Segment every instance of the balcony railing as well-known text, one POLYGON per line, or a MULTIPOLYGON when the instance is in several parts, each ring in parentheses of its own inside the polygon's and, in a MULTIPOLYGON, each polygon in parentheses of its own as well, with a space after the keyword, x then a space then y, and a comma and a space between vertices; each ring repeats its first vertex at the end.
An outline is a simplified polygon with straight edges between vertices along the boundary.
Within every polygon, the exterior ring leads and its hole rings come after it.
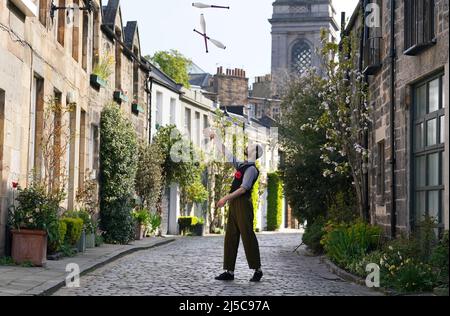
POLYGON ((382 64, 381 59, 381 55, 382 37, 371 37, 366 40, 364 50, 364 73, 368 75, 372 75, 381 68, 382 64))

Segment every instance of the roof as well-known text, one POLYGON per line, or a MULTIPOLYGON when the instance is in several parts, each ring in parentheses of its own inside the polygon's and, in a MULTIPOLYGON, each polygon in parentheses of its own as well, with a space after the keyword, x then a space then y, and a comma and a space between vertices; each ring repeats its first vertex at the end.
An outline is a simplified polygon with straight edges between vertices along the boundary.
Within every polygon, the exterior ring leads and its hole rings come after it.
POLYGON ((252 119, 252 121, 254 121, 259 124, 267 128, 275 127, 277 126, 277 122, 273 119, 265 115, 259 119, 252 119))
POLYGON ((135 34, 137 31, 137 21, 129 21, 124 29, 124 42, 127 47, 131 49, 132 49, 133 45, 133 42, 135 34))
POLYGON ((103 24, 107 25, 113 29, 114 29, 114 27, 115 21, 120 4, 120 0, 109 0, 107 6, 103 6, 103 24))
POLYGON ((151 70, 150 75, 152 79, 161 85, 177 93, 181 93, 181 89, 182 85, 178 84, 161 70, 153 64, 150 62, 148 62, 150 66, 151 70))
POLYGON ((200 73, 196 74, 189 74, 189 82, 192 86, 207 87, 209 86, 209 81, 212 77, 210 74, 206 73, 200 73))
POLYGON ((187 70, 189 74, 205 74, 207 73, 196 64, 193 62, 191 62, 187 70))

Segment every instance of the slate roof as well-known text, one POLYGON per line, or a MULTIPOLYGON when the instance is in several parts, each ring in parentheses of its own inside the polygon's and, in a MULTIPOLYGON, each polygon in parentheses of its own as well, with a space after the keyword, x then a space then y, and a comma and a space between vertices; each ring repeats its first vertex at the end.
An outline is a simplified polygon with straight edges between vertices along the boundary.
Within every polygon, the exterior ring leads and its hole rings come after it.
POLYGON ((112 29, 114 29, 115 20, 120 4, 120 0, 109 0, 107 6, 103 6, 103 23, 112 29))
POLYGON ((189 83, 193 86, 198 86, 203 88, 209 86, 209 79, 213 77, 211 75, 207 73, 202 73, 204 74, 189 74, 189 83))
POLYGON ((124 41, 125 45, 129 48, 132 49, 134 36, 137 30, 137 21, 129 21, 131 22, 127 22, 127 24, 125 28, 124 29, 124 41))

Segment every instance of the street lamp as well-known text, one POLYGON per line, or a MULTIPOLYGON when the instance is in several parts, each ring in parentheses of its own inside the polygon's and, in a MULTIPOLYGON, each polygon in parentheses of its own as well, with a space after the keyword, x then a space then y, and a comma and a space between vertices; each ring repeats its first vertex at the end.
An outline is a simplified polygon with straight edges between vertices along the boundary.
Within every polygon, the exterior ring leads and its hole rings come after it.
POLYGON ((196 2, 191 5, 197 8, 203 9, 208 8, 215 8, 226 9, 230 9, 230 7, 228 6, 224 6, 210 5, 198 2, 196 2))

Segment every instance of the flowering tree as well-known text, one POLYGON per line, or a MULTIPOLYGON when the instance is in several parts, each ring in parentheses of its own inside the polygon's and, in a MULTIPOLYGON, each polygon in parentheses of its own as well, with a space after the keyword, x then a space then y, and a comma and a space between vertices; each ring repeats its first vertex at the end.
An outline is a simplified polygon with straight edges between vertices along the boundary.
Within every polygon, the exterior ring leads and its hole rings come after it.
POLYGON ((364 144, 365 134, 368 130, 370 123, 369 111, 367 103, 367 89, 363 75, 357 68, 359 55, 351 47, 359 47, 357 42, 353 36, 344 37, 340 45, 327 41, 327 35, 324 31, 322 35, 323 47, 321 53, 323 61, 323 66, 326 76, 323 80, 323 88, 319 95, 322 100, 320 107, 323 112, 318 120, 307 125, 307 127, 325 129, 326 142, 322 147, 322 160, 329 166, 324 172, 324 176, 332 177, 338 174, 348 174, 352 177, 358 200, 358 206, 361 216, 365 219, 364 204, 364 175, 366 171, 369 153, 364 144))

